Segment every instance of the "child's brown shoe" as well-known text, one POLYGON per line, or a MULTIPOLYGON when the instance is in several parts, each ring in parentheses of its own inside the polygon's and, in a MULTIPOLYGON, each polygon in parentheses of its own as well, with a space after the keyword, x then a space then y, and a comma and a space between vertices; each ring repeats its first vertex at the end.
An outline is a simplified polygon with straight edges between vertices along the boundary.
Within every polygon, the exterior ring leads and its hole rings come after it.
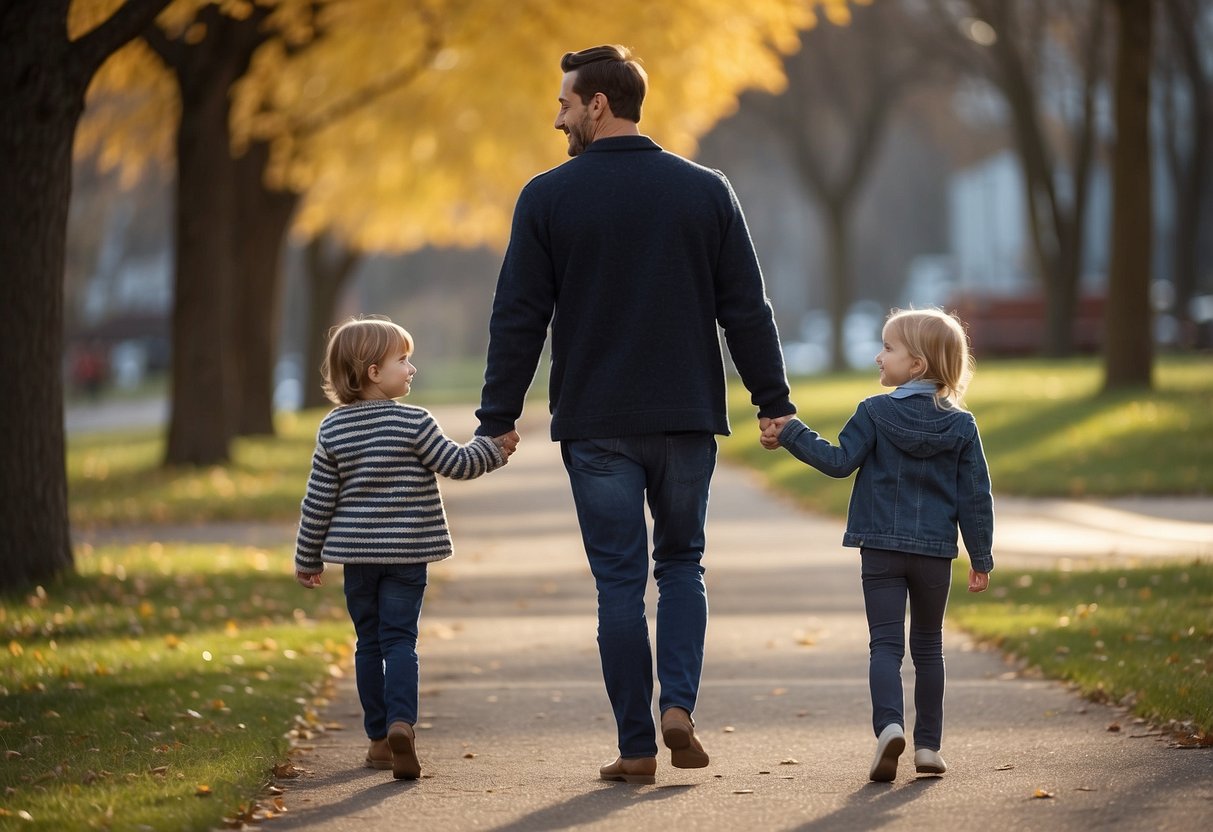
POLYGON ((416 753, 414 727, 404 721, 398 721, 391 724, 388 731, 387 742, 391 751, 391 766, 394 779, 418 779, 421 773, 420 763, 416 753))
POLYGON ((678 768, 701 768, 709 765, 709 757, 701 744, 695 736, 693 722, 688 712, 684 708, 673 707, 666 710, 661 717, 661 726, 663 741, 671 751, 671 764, 678 768))
POLYGON ((655 784, 656 757, 634 758, 625 758, 619 757, 612 763, 600 767, 600 778, 607 781, 622 782, 633 784, 655 784))
POLYGON ((392 753, 386 737, 381 739, 371 741, 365 760, 365 767, 381 770, 386 770, 392 768, 392 753))

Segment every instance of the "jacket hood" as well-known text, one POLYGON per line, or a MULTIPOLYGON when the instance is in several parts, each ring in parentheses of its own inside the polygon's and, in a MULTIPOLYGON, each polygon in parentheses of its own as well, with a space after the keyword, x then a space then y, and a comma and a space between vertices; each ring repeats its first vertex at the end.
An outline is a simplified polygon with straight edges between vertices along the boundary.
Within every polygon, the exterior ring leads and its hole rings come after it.
POLYGON ((926 458, 957 449, 967 441, 968 426, 972 424, 972 417, 966 411, 938 407, 932 396, 919 394, 896 400, 888 395, 876 395, 864 401, 874 422, 881 435, 902 451, 916 458, 926 458))

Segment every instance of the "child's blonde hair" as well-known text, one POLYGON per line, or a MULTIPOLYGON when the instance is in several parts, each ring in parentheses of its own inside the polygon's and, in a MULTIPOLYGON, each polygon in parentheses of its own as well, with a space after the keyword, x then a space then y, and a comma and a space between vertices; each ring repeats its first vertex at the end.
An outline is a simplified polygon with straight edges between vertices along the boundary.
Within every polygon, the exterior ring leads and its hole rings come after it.
POLYGON ((324 394, 335 404, 349 404, 359 399, 361 390, 368 379, 368 370, 371 365, 380 364, 396 349, 410 355, 414 348, 413 338, 408 331, 383 316, 359 316, 348 320, 330 330, 326 355, 321 367, 324 394))
POLYGON ((886 332, 890 332, 904 343, 910 356, 922 360, 926 366, 920 378, 936 381, 937 385, 936 400, 945 401, 958 408, 963 408, 963 398, 973 374, 973 362, 968 338, 964 325, 956 316, 937 309, 892 310, 885 325, 886 332))

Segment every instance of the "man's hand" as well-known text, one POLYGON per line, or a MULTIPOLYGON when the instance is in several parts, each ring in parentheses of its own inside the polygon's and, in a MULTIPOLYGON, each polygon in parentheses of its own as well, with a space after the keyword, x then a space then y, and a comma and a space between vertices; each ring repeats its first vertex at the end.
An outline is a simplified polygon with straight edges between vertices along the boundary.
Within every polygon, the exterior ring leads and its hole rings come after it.
POLYGON ((759 418, 759 426, 761 433, 760 442, 765 449, 774 450, 780 447, 779 436, 785 425, 793 418, 795 414, 773 418, 759 418))

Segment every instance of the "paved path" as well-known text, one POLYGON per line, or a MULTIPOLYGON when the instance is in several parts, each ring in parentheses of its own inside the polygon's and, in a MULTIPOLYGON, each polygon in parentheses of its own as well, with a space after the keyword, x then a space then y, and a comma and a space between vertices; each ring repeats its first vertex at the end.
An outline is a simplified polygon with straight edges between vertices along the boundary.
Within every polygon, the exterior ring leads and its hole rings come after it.
MULTIPOLYGON (((265 828, 321 832, 423 830, 653 829, 674 824, 700 830, 1090 830, 1203 829, 1213 812, 1213 750, 1174 750, 1158 739, 1105 730, 1121 713, 1080 700, 1056 684, 1020 676, 995 653, 975 649, 962 634, 948 633, 948 713, 943 753, 953 768, 942 778, 916 778, 907 757, 895 784, 871 784, 866 776, 873 748, 866 679, 867 643, 855 552, 840 548, 842 521, 806 514, 764 492, 749 473, 722 465, 713 483, 707 563, 711 610, 706 666, 697 723, 714 764, 698 772, 675 770, 660 756, 657 786, 623 786, 597 780, 597 767, 615 756, 614 731, 595 653, 594 588, 583 556, 563 468, 542 424, 529 424, 521 451, 504 471, 471 483, 443 482, 457 548, 456 557, 434 567, 423 618, 421 723, 418 737, 424 777, 410 784, 359 766, 366 745, 351 673, 325 717, 343 725, 295 754, 306 775, 283 783, 288 814, 265 828), (1039 788, 1055 797, 1035 800, 1039 788)), ((1065 552, 1079 561, 1109 553, 1126 560, 1167 555, 1211 555, 1213 524, 1167 519, 1157 505, 1146 515, 1122 506, 999 501, 999 562, 1037 563, 1065 552)), ((470 434, 467 416, 440 411, 440 419, 451 436, 470 434)), ((240 534, 241 527, 210 527, 205 534, 240 534)), ((290 533, 282 527, 262 527, 264 538, 290 533)), ((322 591, 340 592, 340 582, 332 579, 322 591)))

